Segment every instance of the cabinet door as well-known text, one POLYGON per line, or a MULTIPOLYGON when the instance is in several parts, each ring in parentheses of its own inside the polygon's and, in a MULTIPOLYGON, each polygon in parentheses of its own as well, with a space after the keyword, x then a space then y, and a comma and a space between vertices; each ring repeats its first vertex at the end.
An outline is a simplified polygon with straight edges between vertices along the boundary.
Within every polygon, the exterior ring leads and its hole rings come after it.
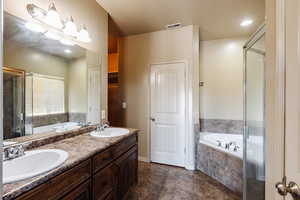
POLYGON ((70 193, 61 199, 62 200, 91 200, 91 182, 90 180, 85 183, 81 185, 70 193))
POLYGON ((94 175, 93 180, 93 200, 105 200, 108 195, 113 192, 114 186, 114 174, 113 165, 110 165, 108 166, 94 175))
POLYGON ((135 146, 128 152, 115 161, 115 165, 117 165, 118 172, 117 173, 117 187, 116 192, 117 200, 121 200, 125 197, 131 186, 135 185, 137 181, 137 161, 138 155, 137 150, 137 146, 135 146))

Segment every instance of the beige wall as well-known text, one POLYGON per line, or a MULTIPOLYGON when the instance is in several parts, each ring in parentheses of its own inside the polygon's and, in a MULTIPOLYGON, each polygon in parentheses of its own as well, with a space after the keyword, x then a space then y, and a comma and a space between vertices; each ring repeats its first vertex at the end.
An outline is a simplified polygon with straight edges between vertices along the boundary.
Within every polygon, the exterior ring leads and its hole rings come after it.
POLYGON ((195 38, 193 38, 194 30, 194 26, 187 26, 179 29, 167 30, 132 36, 123 38, 122 51, 124 52, 122 58, 123 67, 122 76, 125 95, 125 101, 127 102, 126 117, 126 126, 140 129, 141 131, 139 145, 139 156, 145 157, 149 157, 149 148, 148 144, 149 140, 149 92, 150 87, 149 82, 150 70, 149 65, 154 63, 167 62, 177 60, 186 60, 191 67, 194 63, 193 56, 193 44, 195 38))
POLYGON ((5 40, 4 45, 4 66, 16 68, 24 70, 27 72, 33 72, 46 75, 55 76, 66 77, 68 69, 68 62, 64 59, 57 56, 53 56, 51 55, 32 48, 21 47, 21 46, 12 41, 6 42, 5 40))
POLYGON ((67 113, 68 109, 68 62, 64 59, 60 57, 51 55, 31 48, 22 47, 12 41, 4 41, 4 49, 3 58, 4 66, 14 68, 21 69, 27 72, 32 72, 44 75, 63 77, 65 81, 65 110, 67 113))
POLYGON ((86 113, 87 111, 87 67, 86 58, 84 57, 85 58, 81 58, 73 60, 69 63, 69 69, 68 73, 69 81, 68 87, 69 85, 69 112, 78 113, 86 113))
POLYGON ((200 80, 204 82, 204 86, 200 88, 200 118, 213 119, 224 119, 243 120, 243 46, 246 42, 246 38, 232 38, 228 39, 205 41, 200 41, 200 80))
MULTIPOLYGON (((91 43, 77 43, 81 46, 85 48, 98 54, 98 57, 96 62, 101 68, 102 75, 101 80, 102 81, 101 88, 101 98, 102 102, 101 103, 102 109, 107 109, 107 64, 108 56, 107 58, 108 30, 108 15, 106 11, 94 0, 60 0, 55 2, 57 9, 64 20, 71 15, 74 18, 75 22, 78 26, 84 24, 88 28, 92 41, 91 43)), ((29 1, 25 0, 4 0, 4 10, 9 13, 25 20, 32 20, 30 16, 26 10, 26 3, 33 3, 37 5, 42 8, 47 9, 49 4, 49 0, 33 0, 29 1)))

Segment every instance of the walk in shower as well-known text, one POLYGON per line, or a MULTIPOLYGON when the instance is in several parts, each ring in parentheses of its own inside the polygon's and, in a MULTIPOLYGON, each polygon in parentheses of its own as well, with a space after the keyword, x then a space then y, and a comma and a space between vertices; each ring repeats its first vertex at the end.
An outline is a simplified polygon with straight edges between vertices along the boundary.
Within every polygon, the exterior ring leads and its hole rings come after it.
POLYGON ((245 107, 244 118, 245 127, 244 132, 244 183, 243 200, 264 200, 265 192, 265 25, 262 25, 251 37, 244 47, 244 59, 245 69, 244 73, 245 83, 245 88, 244 109, 245 107))
POLYGON ((24 117, 25 109, 25 89, 24 91, 25 85, 25 73, 24 71, 11 68, 4 67, 3 70, 3 114, 4 114, 3 125, 4 136, 4 139, 8 139, 17 137, 24 136, 25 126, 25 115, 24 117))

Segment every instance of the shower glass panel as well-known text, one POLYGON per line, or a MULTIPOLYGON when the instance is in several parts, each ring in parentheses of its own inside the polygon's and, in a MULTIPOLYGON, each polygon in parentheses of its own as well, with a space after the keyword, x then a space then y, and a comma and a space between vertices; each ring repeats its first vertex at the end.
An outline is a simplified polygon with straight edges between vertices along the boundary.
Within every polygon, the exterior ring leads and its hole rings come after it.
POLYGON ((4 139, 9 139, 17 137, 24 136, 25 130, 24 121, 25 123, 25 111, 24 98, 25 90, 24 92, 25 82, 25 75, 23 71, 13 69, 4 67, 3 70, 3 114, 4 117, 3 122, 4 139))
POLYGON ((244 48, 245 68, 245 121, 244 144, 244 200, 264 200, 265 192, 265 42, 265 29, 263 25, 251 38, 244 48))

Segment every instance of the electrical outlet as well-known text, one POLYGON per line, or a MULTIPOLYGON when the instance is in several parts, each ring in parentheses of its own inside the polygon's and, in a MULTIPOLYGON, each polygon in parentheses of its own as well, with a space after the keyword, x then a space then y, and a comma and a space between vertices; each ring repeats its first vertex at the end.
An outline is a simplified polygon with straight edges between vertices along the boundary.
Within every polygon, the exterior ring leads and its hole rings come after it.
POLYGON ((101 118, 102 120, 106 119, 106 112, 107 111, 103 110, 101 112, 101 118))

